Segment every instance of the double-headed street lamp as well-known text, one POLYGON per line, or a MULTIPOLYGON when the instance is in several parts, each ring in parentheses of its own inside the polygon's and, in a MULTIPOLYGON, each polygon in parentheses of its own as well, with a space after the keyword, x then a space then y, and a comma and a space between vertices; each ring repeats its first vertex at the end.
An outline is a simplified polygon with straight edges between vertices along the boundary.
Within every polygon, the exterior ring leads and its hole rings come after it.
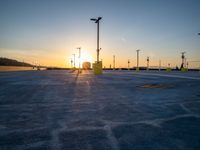
POLYGON ((91 18, 90 20, 95 22, 96 24, 97 22, 97 64, 99 61, 99 50, 100 52, 99 45, 99 21, 103 18, 101 17, 96 18, 98 19, 94 18, 91 18))

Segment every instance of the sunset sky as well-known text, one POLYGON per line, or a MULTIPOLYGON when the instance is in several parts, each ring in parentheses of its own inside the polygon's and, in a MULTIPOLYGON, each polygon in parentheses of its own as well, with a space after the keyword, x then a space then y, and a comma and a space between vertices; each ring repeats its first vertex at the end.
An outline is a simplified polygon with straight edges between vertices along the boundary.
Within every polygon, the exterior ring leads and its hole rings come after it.
MULTIPOLYGON (((100 53, 100 59, 103 59, 104 66, 108 67, 112 62, 113 55, 116 55, 116 67, 127 67, 127 60, 130 59, 132 67, 136 65, 136 50, 141 48, 140 57, 141 55, 140 64, 146 66, 146 57, 150 56, 150 66, 158 66, 159 59, 162 61, 162 65, 166 66, 169 62, 173 66, 180 65, 181 61, 180 52, 185 51, 187 60, 192 61, 200 60, 200 37, 196 34, 200 32, 200 0, 0 0, 0 57, 7 57, 31 63, 37 63, 43 65, 51 66, 70 67, 70 59, 75 52, 78 57, 78 52, 77 47, 81 47, 84 56, 83 61, 95 61, 96 57, 96 24, 90 21, 90 18, 99 16, 103 17, 100 23, 100 46, 102 49, 100 53)), ((195 63, 190 63, 191 67, 195 63)))

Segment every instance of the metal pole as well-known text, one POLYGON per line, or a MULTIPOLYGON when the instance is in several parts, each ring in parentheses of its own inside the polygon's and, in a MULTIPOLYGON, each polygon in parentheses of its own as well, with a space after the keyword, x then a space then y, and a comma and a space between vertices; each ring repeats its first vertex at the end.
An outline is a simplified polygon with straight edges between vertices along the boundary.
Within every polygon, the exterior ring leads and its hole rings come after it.
POLYGON ((181 68, 184 68, 185 66, 185 54, 184 56, 185 52, 181 52, 182 56, 181 55, 182 61, 181 68))
POLYGON ((137 51, 137 69, 139 66, 139 52, 140 50, 139 49, 135 51, 137 51))
POLYGON ((71 57, 71 68, 73 67, 72 64, 73 66, 73 61, 71 57))
POLYGON ((80 50, 79 51, 79 71, 80 69, 80 63, 81 59, 80 61, 81 57, 81 48, 80 47, 76 49, 80 50))
POLYGON ((128 70, 129 68, 130 60, 128 58, 128 70))
POLYGON ((115 55, 113 55, 113 69, 115 69, 115 55))
POLYGON ((74 69, 75 67, 75 54, 73 54, 74 58, 74 69))
POLYGON ((149 69, 149 57, 147 57, 147 69, 149 69))
POLYGON ((90 20, 95 22, 96 24, 97 22, 97 63, 99 63, 99 50, 100 52, 99 45, 99 21, 103 18, 101 17, 96 18, 98 19, 95 18, 91 18, 90 20))
POLYGON ((97 62, 99 62, 99 21, 97 21, 97 62))

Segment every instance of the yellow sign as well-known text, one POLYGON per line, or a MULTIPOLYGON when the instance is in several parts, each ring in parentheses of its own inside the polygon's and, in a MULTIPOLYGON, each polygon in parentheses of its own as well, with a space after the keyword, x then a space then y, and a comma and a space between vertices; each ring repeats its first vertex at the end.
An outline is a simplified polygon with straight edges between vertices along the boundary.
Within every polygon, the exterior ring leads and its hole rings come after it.
POLYGON ((187 72, 189 70, 186 68, 181 68, 182 73, 183 72, 187 72))
POLYGON ((93 63, 93 68, 95 76, 96 75, 98 75, 102 74, 102 61, 98 62, 93 63))
POLYGON ((171 72, 173 70, 170 68, 166 68, 167 73, 168 72, 171 72))

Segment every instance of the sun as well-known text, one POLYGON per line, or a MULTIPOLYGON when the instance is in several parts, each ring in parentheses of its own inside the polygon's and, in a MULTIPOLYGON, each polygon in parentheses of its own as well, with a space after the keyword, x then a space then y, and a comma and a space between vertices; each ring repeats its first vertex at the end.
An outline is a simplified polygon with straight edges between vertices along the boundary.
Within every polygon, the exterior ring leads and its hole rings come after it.
POLYGON ((71 67, 74 67, 74 64, 75 64, 75 66, 76 68, 79 68, 79 63, 81 68, 82 68, 82 65, 84 62, 90 62, 92 64, 92 62, 94 61, 94 59, 90 53, 89 54, 87 50, 81 50, 81 57, 79 58, 79 54, 78 53, 75 54, 75 58, 74 58, 74 56, 73 57, 70 57, 70 65, 71 67), (75 63, 74 63, 74 59, 75 59, 75 63))
MULTIPOLYGON (((86 51, 82 51, 80 61, 81 67, 83 62, 88 62, 92 63, 93 61, 93 57, 86 51)), ((76 61, 78 61, 77 64, 79 63, 79 59, 76 61)))

